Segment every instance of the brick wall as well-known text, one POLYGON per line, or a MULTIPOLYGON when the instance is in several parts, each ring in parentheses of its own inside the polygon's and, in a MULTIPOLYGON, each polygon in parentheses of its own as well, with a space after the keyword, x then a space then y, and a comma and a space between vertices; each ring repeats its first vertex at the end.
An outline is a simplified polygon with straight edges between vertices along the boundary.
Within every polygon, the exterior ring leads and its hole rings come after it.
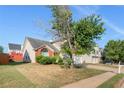
MULTIPOLYGON (((35 55, 37 56, 41 54, 41 52, 46 48, 44 47, 42 48, 38 48, 40 49, 35 50, 35 55)), ((48 56, 54 56, 55 53, 53 53, 55 52, 49 49, 48 50, 48 56)))
POLYGON ((20 62, 23 61, 23 54, 21 53, 11 52, 9 56, 10 56, 10 59, 16 62, 20 62))

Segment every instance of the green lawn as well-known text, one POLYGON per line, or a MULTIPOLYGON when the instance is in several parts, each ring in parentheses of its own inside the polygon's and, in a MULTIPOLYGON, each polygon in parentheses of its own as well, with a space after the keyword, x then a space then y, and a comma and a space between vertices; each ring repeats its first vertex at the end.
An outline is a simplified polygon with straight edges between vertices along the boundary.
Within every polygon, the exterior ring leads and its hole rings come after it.
POLYGON ((29 64, 6 65, 0 65, 0 88, 4 87, 6 88, 10 87, 11 88, 23 88, 41 87, 60 87, 67 84, 83 79, 91 77, 95 75, 96 75, 106 72, 104 71, 92 69, 72 69, 66 70, 59 67, 61 66, 55 65, 48 65, 32 64, 29 63, 29 64))
POLYGON ((10 61, 8 65, 7 63, 8 66, 13 65, 13 66, 16 65, 27 64, 26 62, 16 62, 12 61, 11 63, 10 61))
POLYGON ((114 76, 110 79, 105 82, 99 86, 97 87, 100 88, 114 88, 114 85, 118 83, 117 82, 123 78, 124 78, 124 74, 118 74, 114 76))
POLYGON ((2 66, 4 65, 0 66, 0 87, 7 87, 5 88, 10 87, 11 88, 16 87, 18 88, 23 87, 27 87, 25 88, 30 87, 35 87, 35 85, 29 80, 25 77, 19 72, 14 68, 16 67, 10 66, 2 66))

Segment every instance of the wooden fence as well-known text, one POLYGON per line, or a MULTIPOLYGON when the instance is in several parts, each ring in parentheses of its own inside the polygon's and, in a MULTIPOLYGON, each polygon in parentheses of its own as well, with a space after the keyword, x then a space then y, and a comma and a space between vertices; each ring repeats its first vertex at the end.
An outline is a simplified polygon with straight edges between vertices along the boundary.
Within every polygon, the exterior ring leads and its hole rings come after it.
POLYGON ((8 64, 9 62, 9 55, 4 53, 0 53, 0 64, 8 64))

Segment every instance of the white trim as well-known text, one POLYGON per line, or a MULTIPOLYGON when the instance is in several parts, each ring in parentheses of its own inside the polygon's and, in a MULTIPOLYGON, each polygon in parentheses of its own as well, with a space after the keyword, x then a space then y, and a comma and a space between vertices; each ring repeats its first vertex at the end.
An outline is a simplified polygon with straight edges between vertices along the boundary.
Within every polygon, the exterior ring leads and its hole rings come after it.
POLYGON ((26 49, 29 54, 29 58, 30 56, 31 63, 35 63, 37 61, 35 59, 36 55, 35 57, 35 52, 29 40, 27 38, 25 41, 25 46, 23 48, 23 59, 24 57, 24 56, 26 49))
POLYGON ((24 50, 25 45, 27 38, 26 36, 23 44, 22 47, 22 53, 24 50))

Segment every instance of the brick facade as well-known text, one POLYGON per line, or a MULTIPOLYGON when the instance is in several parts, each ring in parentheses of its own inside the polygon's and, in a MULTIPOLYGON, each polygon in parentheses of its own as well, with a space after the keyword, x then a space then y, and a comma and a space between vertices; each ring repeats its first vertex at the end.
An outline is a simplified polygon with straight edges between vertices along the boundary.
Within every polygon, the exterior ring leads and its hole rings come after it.
POLYGON ((9 54, 10 60, 17 62, 19 62, 23 61, 23 54, 22 53, 12 52, 10 53, 9 54))
POLYGON ((48 56, 51 57, 49 56, 54 56, 55 54, 55 52, 49 49, 44 46, 45 47, 38 48, 40 49, 35 50, 35 55, 37 56, 41 55, 42 51, 45 49, 49 50, 48 51, 48 56))

